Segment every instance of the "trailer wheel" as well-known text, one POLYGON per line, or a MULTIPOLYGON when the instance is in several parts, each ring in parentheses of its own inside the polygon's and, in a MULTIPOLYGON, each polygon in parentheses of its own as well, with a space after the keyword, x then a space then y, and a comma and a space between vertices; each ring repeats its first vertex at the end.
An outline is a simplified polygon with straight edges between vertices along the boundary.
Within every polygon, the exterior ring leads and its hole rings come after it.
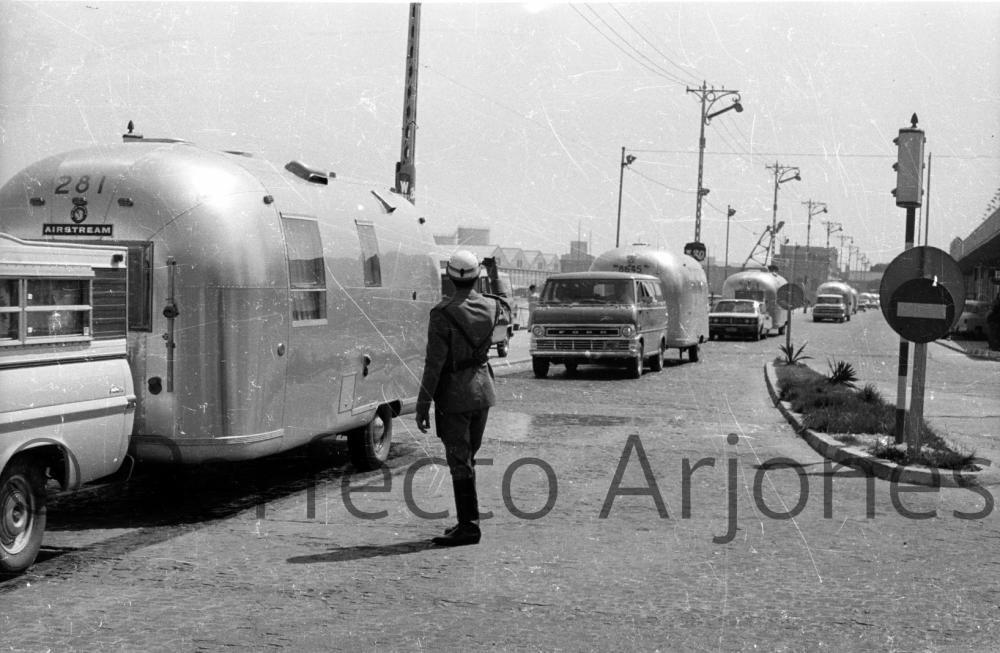
POLYGON ((392 438, 392 409, 387 405, 380 405, 376 411, 375 415, 370 423, 352 431, 348 432, 348 445, 351 461, 356 469, 365 471, 378 468, 387 461, 392 438))
POLYGON ((662 340, 659 345, 659 349, 657 353, 650 362, 650 369, 654 372, 660 372, 663 368, 663 360, 665 353, 665 347, 662 340))
POLYGON ((636 379, 641 378, 643 372, 644 360, 644 349, 642 344, 640 342, 640 348, 637 356, 630 360, 628 368, 629 377, 636 379))
POLYGON ((700 349, 698 345, 694 345, 688 348, 688 356, 690 362, 699 362, 699 349, 700 349))
POLYGON ((550 364, 548 359, 533 357, 532 360, 532 366, 534 374, 536 378, 544 378, 547 376, 550 364))
POLYGON ((497 354, 498 358, 504 358, 508 356, 508 352, 509 350, 508 345, 508 341, 504 341, 496 344, 497 354))
POLYGON ((786 330, 787 322, 786 323, 782 325, 778 328, 778 332, 777 335, 784 335, 786 330))
POLYGON ((43 469, 26 457, 13 461, 0 477, 0 574, 14 574, 22 572, 33 563, 39 551, 46 523, 46 501, 43 469))

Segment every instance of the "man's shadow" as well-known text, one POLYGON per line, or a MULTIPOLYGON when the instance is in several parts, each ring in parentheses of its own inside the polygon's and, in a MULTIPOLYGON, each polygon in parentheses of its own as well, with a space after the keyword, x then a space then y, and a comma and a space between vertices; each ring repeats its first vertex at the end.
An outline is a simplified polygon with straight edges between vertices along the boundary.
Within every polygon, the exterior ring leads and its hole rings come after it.
POLYGON ((378 546, 360 545, 333 549, 327 552, 305 556, 297 556, 289 558, 287 562, 293 564, 305 564, 339 562, 368 558, 416 553, 424 550, 441 548, 434 544, 431 539, 410 541, 378 546))

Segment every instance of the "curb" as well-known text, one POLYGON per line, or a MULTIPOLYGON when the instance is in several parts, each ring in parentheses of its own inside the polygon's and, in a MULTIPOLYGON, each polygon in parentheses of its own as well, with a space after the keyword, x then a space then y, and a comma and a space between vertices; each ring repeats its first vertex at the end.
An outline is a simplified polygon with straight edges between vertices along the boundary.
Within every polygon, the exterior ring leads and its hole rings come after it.
POLYGON ((799 414, 792 411, 789 402, 781 401, 772 381, 776 376, 773 362, 767 362, 764 367, 765 380, 769 394, 774 404, 799 435, 819 454, 838 463, 858 469, 869 475, 891 482, 954 488, 980 485, 980 472, 974 472, 951 470, 940 471, 936 468, 920 466, 904 466, 876 457, 857 447, 845 445, 827 434, 817 432, 805 427, 802 423, 799 414))

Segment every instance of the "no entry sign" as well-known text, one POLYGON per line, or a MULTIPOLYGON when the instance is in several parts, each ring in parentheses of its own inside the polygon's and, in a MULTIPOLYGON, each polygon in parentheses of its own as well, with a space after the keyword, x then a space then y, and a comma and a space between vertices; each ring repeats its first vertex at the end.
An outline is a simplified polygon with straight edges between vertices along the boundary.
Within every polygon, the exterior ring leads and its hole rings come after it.
POLYGON ((965 293, 963 276, 956 262, 946 253, 939 249, 925 246, 912 248, 897 256, 886 269, 880 287, 880 307, 885 318, 893 329, 906 340, 918 343, 927 343, 947 335, 956 318, 956 306, 962 305, 965 293))

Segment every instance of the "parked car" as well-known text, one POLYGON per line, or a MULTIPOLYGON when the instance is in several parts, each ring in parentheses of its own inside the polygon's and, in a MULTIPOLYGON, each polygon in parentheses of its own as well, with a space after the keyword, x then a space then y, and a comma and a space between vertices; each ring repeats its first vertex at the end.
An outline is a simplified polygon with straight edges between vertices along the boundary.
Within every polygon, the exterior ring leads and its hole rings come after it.
POLYGON ((714 306, 709 314, 709 325, 710 339, 716 339, 725 336, 739 336, 756 340, 760 340, 766 337, 772 328, 772 318, 762 302, 749 299, 721 299, 714 306))
POLYGON ((827 320, 842 322, 850 320, 850 311, 843 294, 819 294, 816 298, 816 302, 812 309, 813 321, 816 322, 827 320))
POLYGON ((966 300, 962 311, 952 330, 952 334, 966 336, 978 339, 982 339, 986 337, 986 317, 990 310, 990 303, 986 301, 974 300, 966 300))

